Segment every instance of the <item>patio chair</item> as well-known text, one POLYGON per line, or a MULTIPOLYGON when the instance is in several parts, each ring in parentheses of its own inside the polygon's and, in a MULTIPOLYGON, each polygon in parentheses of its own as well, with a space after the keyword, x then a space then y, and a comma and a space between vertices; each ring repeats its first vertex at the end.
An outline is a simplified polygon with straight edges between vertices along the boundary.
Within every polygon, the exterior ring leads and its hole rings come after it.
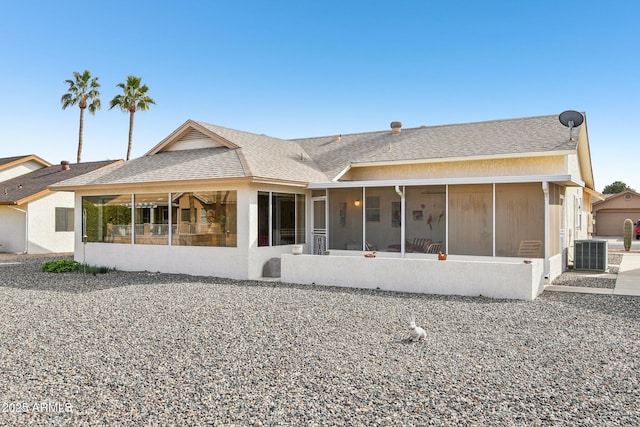
POLYGON ((425 253, 432 254, 437 254, 442 248, 442 242, 433 242, 428 245, 426 250, 425 253))
POLYGON ((428 247, 432 242, 432 240, 427 238, 413 238, 413 239, 409 245, 407 245, 407 252, 422 252, 424 253, 428 247))
POLYGON ((539 240, 521 240, 518 252, 518 257, 531 258, 539 258, 542 246, 542 242, 539 240))

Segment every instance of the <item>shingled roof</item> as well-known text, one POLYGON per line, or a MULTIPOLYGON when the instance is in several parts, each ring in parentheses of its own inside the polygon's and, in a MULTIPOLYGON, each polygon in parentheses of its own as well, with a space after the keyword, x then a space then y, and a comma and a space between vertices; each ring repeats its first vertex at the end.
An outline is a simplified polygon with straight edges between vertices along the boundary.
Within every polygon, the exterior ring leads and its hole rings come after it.
MULTIPOLYGON (((305 150, 327 176, 333 179, 346 167, 360 163, 411 162, 473 158, 508 157, 536 154, 549 154, 576 150, 578 138, 570 140, 568 129, 559 122, 557 115, 490 121, 483 122, 411 128, 404 129, 398 134, 392 134, 391 130, 335 136, 320 137, 294 140, 305 150)), ((574 130, 576 136, 578 131, 574 130)))
POLYGON ((49 193, 48 187, 53 184, 60 182, 64 180, 84 174, 122 162, 122 160, 115 161, 109 160, 110 161, 90 162, 71 164, 69 169, 65 170, 59 165, 48 166, 13 178, 0 183, 0 205, 19 205, 41 197, 49 193))
MULTIPOLYGON (((194 180, 235 179, 274 180, 295 183, 319 183, 333 181, 349 166, 392 163, 442 161, 548 155, 576 152, 579 138, 569 139, 569 130, 559 122, 557 115, 403 129, 399 134, 393 134, 391 130, 320 137, 286 140, 189 120, 153 148, 144 156, 114 167, 67 180, 52 187, 58 189, 72 189, 85 186, 104 186, 194 180)), ((575 137, 581 130, 574 130, 575 137)))
POLYGON ((57 189, 74 188, 80 186, 97 186, 119 184, 132 184, 155 183, 190 180, 236 179, 273 180, 305 184, 309 182, 325 182, 327 178, 297 143, 289 141, 189 120, 144 156, 106 170, 98 171, 63 182, 53 187, 57 189), (198 146, 203 148, 174 149, 187 139, 198 139, 198 146))

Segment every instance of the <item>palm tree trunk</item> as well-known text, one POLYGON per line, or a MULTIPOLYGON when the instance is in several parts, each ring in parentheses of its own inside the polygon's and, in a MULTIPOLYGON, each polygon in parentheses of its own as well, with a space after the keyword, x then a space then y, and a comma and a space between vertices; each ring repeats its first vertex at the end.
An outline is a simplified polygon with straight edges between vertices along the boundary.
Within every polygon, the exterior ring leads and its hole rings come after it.
POLYGON ((134 112, 130 112, 129 134, 128 137, 128 148, 127 152, 126 161, 129 161, 132 149, 132 140, 134 121, 134 112))
POLYGON ((83 145, 83 137, 84 115, 84 108, 80 108, 80 113, 79 134, 78 148, 77 155, 77 163, 81 163, 81 157, 83 145))

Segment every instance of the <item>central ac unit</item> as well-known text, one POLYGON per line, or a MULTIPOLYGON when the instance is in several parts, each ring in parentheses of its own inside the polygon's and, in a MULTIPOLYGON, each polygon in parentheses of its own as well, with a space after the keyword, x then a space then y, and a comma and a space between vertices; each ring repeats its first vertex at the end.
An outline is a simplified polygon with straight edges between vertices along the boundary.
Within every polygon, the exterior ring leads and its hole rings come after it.
POLYGON ((603 271, 607 271, 608 267, 608 248, 606 240, 575 240, 574 263, 574 269, 577 270, 603 271))

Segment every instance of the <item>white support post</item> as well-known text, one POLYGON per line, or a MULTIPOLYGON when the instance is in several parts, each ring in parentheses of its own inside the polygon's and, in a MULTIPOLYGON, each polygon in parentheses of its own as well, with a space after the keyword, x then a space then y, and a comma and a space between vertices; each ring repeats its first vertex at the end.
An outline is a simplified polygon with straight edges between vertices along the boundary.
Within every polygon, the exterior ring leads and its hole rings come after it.
POLYGON ((548 279, 550 275, 549 253, 550 251, 550 218, 549 195, 549 183, 546 181, 542 181, 542 188, 544 195, 544 260, 544 277, 548 279))

